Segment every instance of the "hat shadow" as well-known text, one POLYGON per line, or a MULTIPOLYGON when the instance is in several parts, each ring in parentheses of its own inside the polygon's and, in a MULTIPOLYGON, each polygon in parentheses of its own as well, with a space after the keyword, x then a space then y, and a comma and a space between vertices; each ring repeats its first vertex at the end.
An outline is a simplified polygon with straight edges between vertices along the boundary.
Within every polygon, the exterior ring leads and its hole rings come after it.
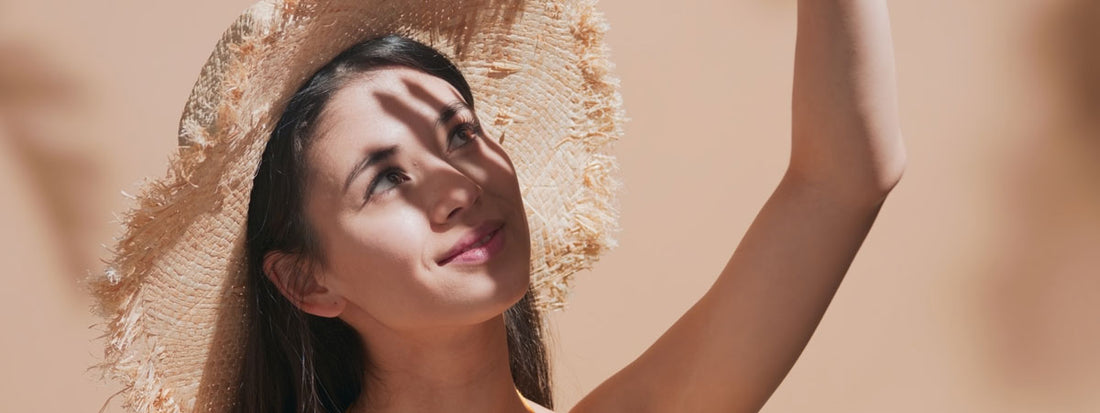
MULTIPOLYGON (((440 44, 440 39, 449 39, 454 45, 454 57, 461 59, 465 57, 467 52, 472 50, 471 46, 474 40, 474 35, 478 32, 477 27, 490 26, 505 27, 512 28, 522 14, 524 2, 520 0, 486 0, 478 1, 476 7, 456 7, 456 0, 427 0, 423 2, 422 9, 430 20, 428 25, 431 29, 429 43, 434 47, 440 44)), ((511 35, 510 30, 499 33, 505 36, 511 35)), ((504 45, 508 42, 495 42, 496 45, 504 45)))

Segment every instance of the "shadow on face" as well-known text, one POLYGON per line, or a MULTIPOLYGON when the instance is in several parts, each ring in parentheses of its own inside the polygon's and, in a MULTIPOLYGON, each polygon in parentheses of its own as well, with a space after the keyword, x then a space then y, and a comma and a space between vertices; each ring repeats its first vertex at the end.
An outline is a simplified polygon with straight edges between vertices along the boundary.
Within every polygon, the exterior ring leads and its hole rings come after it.
POLYGON ((396 67, 373 71, 351 81, 334 95, 319 119, 317 132, 305 156, 308 167, 306 214, 319 239, 324 258, 319 282, 334 304, 344 306, 339 316, 362 332, 382 326, 403 330, 474 324, 495 318, 523 296, 529 284, 530 240, 515 169, 502 148, 483 134, 473 110, 446 81, 412 69, 396 67))

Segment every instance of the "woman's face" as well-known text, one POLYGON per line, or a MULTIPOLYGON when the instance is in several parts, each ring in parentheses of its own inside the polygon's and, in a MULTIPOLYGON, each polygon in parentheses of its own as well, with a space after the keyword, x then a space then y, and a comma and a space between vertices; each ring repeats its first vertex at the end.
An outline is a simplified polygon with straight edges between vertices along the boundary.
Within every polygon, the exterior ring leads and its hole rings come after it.
POLYGON ((374 321, 395 329, 412 329, 480 323, 498 315, 521 298, 529 284, 530 247, 528 227, 514 166, 500 146, 482 134, 474 115, 457 90, 444 80, 410 68, 388 67, 356 77, 334 94, 319 119, 306 158, 306 215, 324 251, 317 282, 344 306, 340 316, 354 326, 374 321))

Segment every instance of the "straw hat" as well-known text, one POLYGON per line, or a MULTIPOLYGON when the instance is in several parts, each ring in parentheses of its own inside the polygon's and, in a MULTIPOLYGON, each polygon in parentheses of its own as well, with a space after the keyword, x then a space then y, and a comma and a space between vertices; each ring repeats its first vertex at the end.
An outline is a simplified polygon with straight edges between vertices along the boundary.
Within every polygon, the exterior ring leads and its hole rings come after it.
POLYGON ((244 233, 251 186, 264 146, 289 97, 320 67, 353 43, 393 32, 435 47, 449 57, 466 76, 477 99, 478 112, 488 135, 501 142, 516 166, 532 234, 532 280, 542 309, 561 307, 573 273, 590 266, 601 252, 614 245, 616 162, 607 150, 621 134, 622 114, 617 80, 612 76, 603 39, 605 22, 590 0, 405 0, 264 0, 245 11, 225 33, 204 67, 187 103, 180 124, 178 153, 172 158, 167 176, 147 183, 123 221, 124 229, 103 276, 94 277, 91 286, 106 324, 105 374, 124 383, 124 404, 134 411, 224 411, 230 403, 239 363, 244 319, 244 233))

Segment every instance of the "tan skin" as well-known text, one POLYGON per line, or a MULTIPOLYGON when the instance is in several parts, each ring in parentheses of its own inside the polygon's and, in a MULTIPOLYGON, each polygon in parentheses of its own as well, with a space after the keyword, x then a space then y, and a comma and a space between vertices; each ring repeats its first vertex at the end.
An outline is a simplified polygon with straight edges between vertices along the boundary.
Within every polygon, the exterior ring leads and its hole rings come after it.
MULTIPOLYGON (((367 395, 371 406, 354 405, 351 412, 419 412, 464 411, 515 413, 528 411, 512 385, 501 313, 521 297, 529 281, 529 238, 514 169, 502 149, 471 126, 477 116, 462 108, 454 118, 440 122, 440 115, 462 99, 447 82, 411 69, 385 68, 356 80, 337 93, 321 117, 320 128, 307 155, 307 216, 319 235, 325 255, 318 274, 300 289, 287 287, 289 255, 271 252, 265 261, 265 271, 288 296, 299 297, 303 311, 326 317, 340 317, 360 332, 378 366, 367 395), (504 248, 486 262, 456 265, 439 261, 461 236, 485 222, 503 222, 504 248), (367 152, 397 146, 394 155, 348 180, 367 152)), ((711 289, 640 357, 593 390, 574 407, 572 412, 749 412, 759 410, 791 368, 814 331, 887 196, 901 176, 907 160, 898 125, 892 49, 884 0, 800 0, 794 81, 792 153, 787 173, 757 216, 711 289)))

